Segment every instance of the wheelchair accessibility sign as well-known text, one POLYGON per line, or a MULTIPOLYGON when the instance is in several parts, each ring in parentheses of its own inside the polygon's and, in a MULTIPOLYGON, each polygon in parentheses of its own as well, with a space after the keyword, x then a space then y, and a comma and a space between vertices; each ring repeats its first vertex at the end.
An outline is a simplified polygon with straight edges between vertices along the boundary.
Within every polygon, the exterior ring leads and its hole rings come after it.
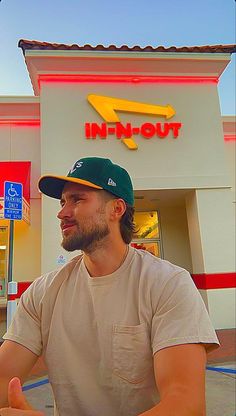
POLYGON ((14 220, 22 220, 23 202, 22 189, 23 187, 21 183, 9 182, 4 182, 4 217, 5 219, 14 220))

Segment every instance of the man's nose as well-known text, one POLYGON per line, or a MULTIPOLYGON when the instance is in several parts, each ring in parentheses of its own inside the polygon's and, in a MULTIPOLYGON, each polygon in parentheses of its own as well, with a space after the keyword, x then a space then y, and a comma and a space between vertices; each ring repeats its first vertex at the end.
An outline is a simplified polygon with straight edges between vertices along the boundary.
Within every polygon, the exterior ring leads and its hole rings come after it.
POLYGON ((61 220, 65 218, 70 218, 72 216, 72 212, 71 208, 69 204, 64 204, 62 208, 60 210, 57 215, 57 218, 61 220))

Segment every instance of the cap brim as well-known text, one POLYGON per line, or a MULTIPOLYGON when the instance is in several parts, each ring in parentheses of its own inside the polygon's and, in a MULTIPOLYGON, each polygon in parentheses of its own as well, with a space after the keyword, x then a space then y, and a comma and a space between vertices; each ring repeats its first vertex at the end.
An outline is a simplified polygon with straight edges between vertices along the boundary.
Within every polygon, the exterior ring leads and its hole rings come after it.
POLYGON ((45 175, 40 178, 38 185, 40 191, 44 194, 53 198, 60 199, 62 195, 63 189, 66 183, 70 182, 71 183, 75 183, 80 184, 97 189, 103 189, 103 188, 97 185, 85 180, 77 178, 71 177, 58 176, 50 175, 45 175))

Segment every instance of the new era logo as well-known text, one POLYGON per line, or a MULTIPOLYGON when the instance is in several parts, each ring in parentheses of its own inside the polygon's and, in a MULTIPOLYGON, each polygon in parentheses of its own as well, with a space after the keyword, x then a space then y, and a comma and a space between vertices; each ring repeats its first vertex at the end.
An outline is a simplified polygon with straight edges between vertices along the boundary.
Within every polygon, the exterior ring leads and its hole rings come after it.
POLYGON ((116 183, 110 178, 109 177, 108 184, 108 185, 112 186, 116 186, 116 183))

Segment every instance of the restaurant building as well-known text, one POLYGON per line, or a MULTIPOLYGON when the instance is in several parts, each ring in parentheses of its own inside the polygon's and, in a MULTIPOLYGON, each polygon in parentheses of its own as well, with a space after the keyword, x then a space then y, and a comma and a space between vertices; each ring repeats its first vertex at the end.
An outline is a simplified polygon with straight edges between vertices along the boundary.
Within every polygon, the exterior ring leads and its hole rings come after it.
POLYGON ((236 50, 234 45, 197 46, 193 47, 129 47, 51 44, 43 42, 22 40, 18 43, 22 49, 35 95, 30 97, 0 97, 0 320, 5 320, 9 254, 9 220, 4 218, 4 181, 23 183, 23 219, 14 222, 14 247, 13 280, 20 282, 18 294, 36 277, 62 265, 75 255, 65 252, 60 245, 61 237, 56 215, 59 208, 58 201, 41 195, 36 185, 41 174, 51 173, 64 175, 79 158, 89 156, 108 157, 128 170, 132 178, 135 191, 136 223, 139 231, 132 244, 188 269, 205 302, 215 328, 234 328, 235 249, 235 149, 236 129, 235 116, 221 116, 217 84, 222 73, 230 62, 231 56, 236 50))

